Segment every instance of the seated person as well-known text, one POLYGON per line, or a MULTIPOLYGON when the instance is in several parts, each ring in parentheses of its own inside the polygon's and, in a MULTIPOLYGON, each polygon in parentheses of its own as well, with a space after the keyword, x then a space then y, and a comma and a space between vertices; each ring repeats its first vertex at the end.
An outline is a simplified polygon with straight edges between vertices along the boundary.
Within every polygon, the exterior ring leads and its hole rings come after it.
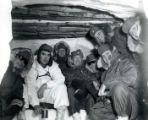
POLYGON ((94 39, 96 42, 98 46, 99 46, 104 43, 107 42, 107 33, 102 29, 98 27, 94 27, 96 26, 92 27, 90 30, 90 33, 89 33, 92 38, 94 38, 94 39))
POLYGON ((101 80, 100 82, 102 71, 103 73, 103 69, 98 69, 97 66, 97 61, 99 58, 97 54, 92 53, 88 55, 86 59, 86 66, 85 64, 86 69, 90 71, 93 75, 94 73, 95 78, 96 76, 96 81, 93 81, 93 85, 95 86, 96 90, 100 91, 99 90, 100 84, 101 80))
POLYGON ((68 90, 68 95, 70 104, 69 109, 69 114, 73 116, 74 120, 81 120, 79 113, 81 109, 85 110, 88 112, 89 112, 89 108, 93 105, 97 96, 98 91, 97 91, 93 85, 93 81, 96 81, 96 77, 90 72, 85 68, 85 62, 83 59, 83 54, 81 50, 79 49, 80 50, 73 51, 71 54, 71 55, 68 60, 68 65, 70 66, 62 73, 65 75, 66 83, 68 90))
POLYGON ((17 115, 22 108, 24 104, 23 94, 23 90, 24 78, 22 76, 22 72, 28 67, 30 59, 31 59, 32 54, 30 50, 25 48, 23 49, 22 49, 15 54, 13 59, 11 59, 7 70, 2 80, 0 87, 0 120, 12 120, 15 115, 17 115))
POLYGON ((35 59, 32 67, 27 76, 27 79, 28 93, 30 105, 34 108, 34 112, 37 114, 40 114, 43 108, 42 108, 43 106, 47 108, 45 109, 49 109, 50 104, 53 104, 55 109, 57 110, 57 113, 56 120, 64 120, 64 113, 66 108, 69 104, 68 96, 67 93, 67 89, 64 83, 65 79, 57 63, 52 60, 52 56, 51 55, 52 51, 52 47, 46 44, 42 44, 39 49, 37 54, 37 58, 35 59))
POLYGON ((54 50, 54 60, 58 63, 61 70, 62 72, 66 66, 67 68, 67 63, 68 57, 70 53, 70 49, 68 44, 66 42, 62 41, 58 42, 56 45, 55 43, 54 50))
POLYGON ((105 32, 106 31, 98 27, 92 27, 90 31, 90 36, 94 38, 97 43, 98 47, 99 46, 105 43, 108 43, 113 45, 116 46, 116 47, 121 54, 127 56, 131 56, 131 55, 127 47, 127 38, 126 36, 122 31, 121 27, 117 27, 114 25, 107 25, 106 28, 107 26, 107 31, 105 32))
POLYGON ((106 103, 100 102, 97 103, 91 108, 89 116, 91 120, 100 120, 98 119, 105 120, 134 120, 137 118, 138 112, 138 98, 137 100, 138 90, 139 78, 138 71, 136 66, 130 59, 126 58, 120 54, 118 52, 116 48, 111 46, 112 45, 104 44, 98 48, 98 52, 101 56, 99 60, 98 61, 97 65, 99 68, 102 67, 106 70, 102 75, 101 79, 102 83, 98 94, 100 96, 106 96, 112 101, 106 103))

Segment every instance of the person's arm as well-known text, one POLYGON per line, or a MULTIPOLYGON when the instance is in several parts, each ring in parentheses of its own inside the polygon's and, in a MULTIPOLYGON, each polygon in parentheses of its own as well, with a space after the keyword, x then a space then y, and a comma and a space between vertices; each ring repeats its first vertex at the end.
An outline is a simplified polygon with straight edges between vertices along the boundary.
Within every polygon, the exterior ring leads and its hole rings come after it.
POLYGON ((112 76, 103 82, 103 83, 107 88, 111 88, 116 84, 121 83, 125 84, 130 87, 134 87, 136 86, 138 77, 137 70, 136 66, 128 61, 124 61, 122 65, 120 65, 117 69, 121 71, 119 73, 121 74, 116 74, 116 72, 113 76, 112 78, 112 76))
POLYGON ((54 62, 52 66, 52 67, 49 72, 50 72, 51 78, 52 80, 48 82, 47 83, 47 88, 51 88, 53 86, 57 84, 59 84, 63 83, 64 85, 65 78, 60 69, 57 63, 54 62))
POLYGON ((37 93, 36 86, 34 85, 36 85, 37 71, 33 68, 32 67, 28 74, 26 78, 26 82, 28 90, 28 95, 29 103, 33 106, 39 105, 39 101, 37 93))
POLYGON ((97 97, 98 90, 96 89, 95 88, 94 84, 93 83, 97 81, 97 80, 96 76, 92 73, 86 72, 87 78, 87 82, 85 82, 85 86, 88 92, 95 98, 97 97))

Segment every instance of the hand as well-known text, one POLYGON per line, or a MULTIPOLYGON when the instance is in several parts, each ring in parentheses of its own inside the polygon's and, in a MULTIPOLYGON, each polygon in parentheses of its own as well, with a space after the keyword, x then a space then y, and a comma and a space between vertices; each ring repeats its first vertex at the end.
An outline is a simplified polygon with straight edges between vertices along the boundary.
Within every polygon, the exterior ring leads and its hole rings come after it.
POLYGON ((39 98, 42 98, 44 93, 45 89, 47 89, 47 84, 46 83, 42 85, 38 91, 38 93, 37 93, 39 98))
POLYGON ((36 115, 41 114, 42 109, 39 105, 35 105, 34 108, 34 112, 36 115))
POLYGON ((98 92, 99 90, 99 83, 97 81, 93 81, 93 85, 98 92))
POLYGON ((16 105, 20 107, 22 107, 24 104, 22 100, 17 99, 13 99, 10 105, 8 106, 12 106, 16 105))
POLYGON ((98 96, 106 96, 107 94, 107 92, 105 92, 106 86, 103 84, 102 84, 99 91, 98 96))

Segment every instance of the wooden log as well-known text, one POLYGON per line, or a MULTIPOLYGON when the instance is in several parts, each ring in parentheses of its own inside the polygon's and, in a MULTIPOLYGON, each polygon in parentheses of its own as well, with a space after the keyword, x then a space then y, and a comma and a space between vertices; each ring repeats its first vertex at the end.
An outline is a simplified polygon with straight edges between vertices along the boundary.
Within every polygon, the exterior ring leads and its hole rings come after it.
POLYGON ((36 10, 29 10, 28 17, 30 15, 43 16, 48 16, 48 11, 44 11, 38 10, 34 9, 36 10))
POLYGON ((86 8, 82 7, 84 8, 77 6, 69 6, 55 5, 30 5, 26 6, 26 8, 31 9, 36 9, 46 11, 54 11, 69 12, 86 12, 90 11, 93 12, 97 12, 97 11, 90 9, 86 8))
POLYGON ((13 27, 13 31, 57 31, 58 30, 58 26, 49 26, 45 27, 37 26, 26 26, 19 28, 21 27, 15 27, 17 26, 13 27))
POLYGON ((21 35, 38 35, 38 33, 36 32, 29 32, 25 31, 27 32, 23 31, 25 32, 20 31, 18 32, 14 31, 13 34, 18 35, 16 34, 21 35))
POLYGON ((112 18, 113 20, 113 16, 110 15, 106 13, 93 10, 85 8, 77 7, 68 7, 64 6, 50 5, 33 5, 31 6, 27 6, 23 8, 13 8, 12 13, 12 18, 15 19, 30 19, 49 20, 63 20, 61 21, 68 20, 96 20, 108 18, 112 18))
POLYGON ((65 32, 67 33, 56 31, 58 32, 49 31, 45 31, 47 32, 13 32, 13 35, 14 39, 17 39, 15 40, 20 39, 47 39, 62 38, 72 38, 81 37, 85 37, 87 33, 88 32, 65 32))
POLYGON ((40 32, 53 31, 68 32, 87 31, 90 29, 90 26, 86 26, 80 25, 82 24, 76 26, 72 25, 68 25, 68 27, 65 23, 65 25, 59 25, 61 24, 55 25, 43 23, 41 24, 40 22, 39 24, 35 23, 36 24, 30 23, 13 23, 13 31, 17 31, 15 32, 19 31, 30 32, 28 31, 33 32, 38 32, 36 31, 40 32))
MULTIPOLYGON (((39 14, 29 14, 25 15, 21 14, 16 14, 18 15, 12 15, 12 18, 15 19, 28 19, 32 20, 30 19, 44 20, 48 20, 63 21, 86 21, 90 20, 88 21, 94 20, 98 20, 99 22, 100 19, 91 17, 84 17, 82 16, 87 16, 85 15, 73 16, 75 15, 68 16, 64 15, 66 16, 62 16, 58 14, 59 15, 55 14, 47 14, 49 15, 45 14, 47 15, 39 14)), ((103 19, 101 19, 101 20, 105 20, 103 19)))
POLYGON ((29 9, 25 7, 15 7, 17 8, 13 8, 11 13, 13 14, 11 15, 20 14, 28 14, 29 9))
POLYGON ((67 26, 60 26, 59 29, 59 31, 64 32, 72 32, 70 31, 75 32, 88 31, 89 31, 90 28, 86 28, 85 26, 85 28, 81 27, 76 26, 78 27, 72 27, 74 26, 70 27, 72 26, 65 27, 67 26))

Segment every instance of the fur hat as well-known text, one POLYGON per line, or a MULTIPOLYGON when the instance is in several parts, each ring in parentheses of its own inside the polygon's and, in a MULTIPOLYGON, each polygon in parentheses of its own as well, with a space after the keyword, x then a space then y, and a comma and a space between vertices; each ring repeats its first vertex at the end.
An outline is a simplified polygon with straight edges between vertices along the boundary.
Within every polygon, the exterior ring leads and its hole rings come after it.
POLYGON ((26 65, 22 73, 21 72, 22 77, 26 76, 28 72, 32 66, 34 59, 33 54, 31 50, 32 49, 27 48, 20 47, 12 49, 11 54, 11 61, 15 60, 15 56, 19 56, 20 58, 25 60, 25 63, 26 65))
POLYGON ((104 32, 101 28, 97 27, 92 27, 90 30, 90 36, 93 37, 94 37, 94 36, 97 31, 102 31, 104 34, 104 32))
POLYGON ((83 53, 79 48, 78 50, 71 52, 71 58, 72 58, 78 55, 82 57, 83 59, 83 53))
POLYGON ((25 61, 26 65, 27 65, 29 61, 31 56, 31 52, 27 51, 29 50, 23 50, 25 51, 20 51, 15 55, 18 56, 25 61))
POLYGON ((124 23, 122 27, 122 31, 127 34, 132 26, 138 19, 137 17, 132 17, 128 19, 124 22, 124 23))
POLYGON ((106 51, 108 50, 112 51, 113 48, 114 47, 108 44, 103 44, 99 47, 98 48, 98 54, 101 55, 106 51))
POLYGON ((141 26, 140 19, 137 17, 132 17, 134 18, 130 18, 126 21, 125 22, 122 28, 123 32, 127 33, 128 34, 127 45, 130 51, 139 53, 143 53, 144 49, 144 42, 142 40, 144 39, 141 39, 141 26))
POLYGON ((69 55, 70 51, 70 47, 69 46, 66 42, 62 41, 58 42, 56 45, 55 43, 54 50, 54 54, 56 55, 57 54, 59 49, 62 48, 66 50, 66 54, 69 55))
POLYGON ((89 63, 97 61, 97 57, 93 54, 89 54, 86 59, 86 62, 89 63))
POLYGON ((51 46, 47 44, 42 44, 39 49, 38 52, 42 51, 42 50, 50 52, 52 52, 52 50, 53 50, 51 46))

